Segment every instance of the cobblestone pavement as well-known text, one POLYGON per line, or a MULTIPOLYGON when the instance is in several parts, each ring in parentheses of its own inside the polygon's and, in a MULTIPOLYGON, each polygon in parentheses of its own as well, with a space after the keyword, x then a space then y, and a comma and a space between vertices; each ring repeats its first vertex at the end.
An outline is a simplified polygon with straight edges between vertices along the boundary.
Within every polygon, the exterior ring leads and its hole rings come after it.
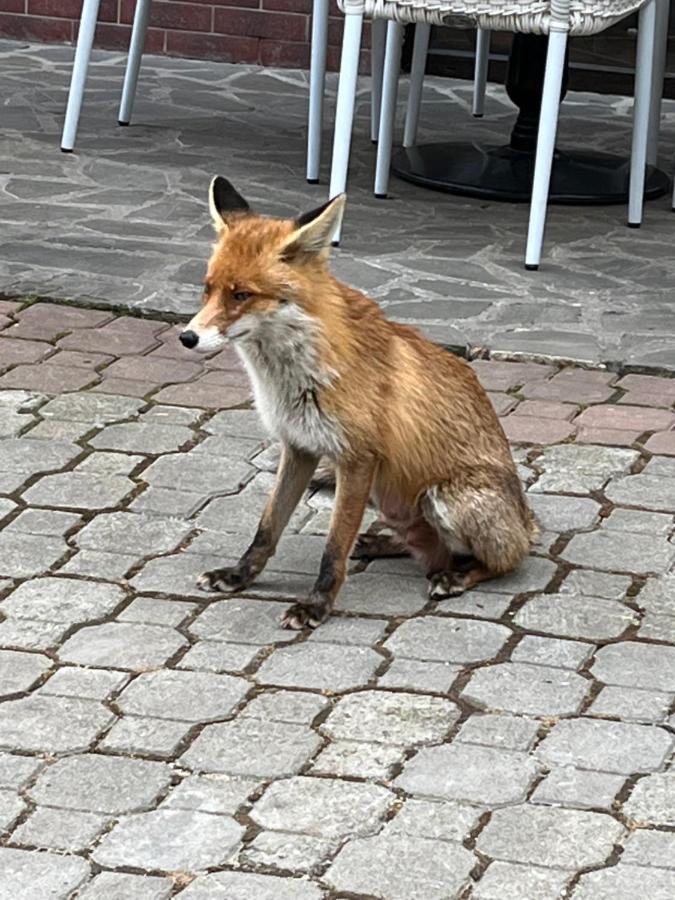
POLYGON ((247 595, 215 600, 195 590, 197 573, 235 557, 247 543, 276 465, 276 449, 265 445, 241 373, 228 353, 195 358, 177 344, 175 325, 102 311, 2 302, 0 311, 0 899, 151 900, 177 895, 186 900, 312 900, 342 898, 517 900, 670 900, 675 894, 675 380, 511 362, 479 361, 474 364, 503 417, 542 529, 541 541, 519 573, 452 600, 427 602, 423 577, 408 559, 355 564, 332 619, 310 635, 280 630, 279 615, 311 583, 326 532, 331 496, 319 491, 304 500, 268 572, 247 595))
MULTIPOLYGON (((73 48, 0 42, 0 99, 3 134, 0 144, 0 291, 126 306, 163 313, 192 311, 212 233, 205 214, 206 187, 214 173, 226 174, 261 211, 291 216, 326 200, 327 185, 308 186, 304 179, 307 73, 146 56, 142 68, 132 128, 117 127, 117 109, 125 61, 122 53, 94 53, 75 155, 60 154, 59 147, 73 48)), ((389 201, 373 200, 374 150, 368 137, 369 93, 365 79, 359 97, 346 227, 335 267, 341 277, 374 295, 394 317, 421 324, 430 335, 450 346, 479 345, 500 352, 675 370, 675 308, 672 301, 675 225, 668 197, 649 204, 641 231, 626 229, 624 207, 550 209, 545 262, 538 274, 523 271, 527 207, 439 195, 393 179, 389 201)), ((470 139, 497 145, 507 142, 515 110, 500 86, 491 86, 484 120, 470 117, 470 83, 428 79, 419 140, 470 139)), ((597 148, 626 155, 630 144, 630 99, 575 93, 563 105, 558 145, 597 148)), ((675 102, 664 103, 662 163, 670 171, 675 145, 675 102)), ((335 78, 331 78, 328 122, 332 117, 335 78)), ((327 176, 330 136, 326 130, 324 172, 327 176)), ((399 113, 403 115, 404 80, 399 113)))

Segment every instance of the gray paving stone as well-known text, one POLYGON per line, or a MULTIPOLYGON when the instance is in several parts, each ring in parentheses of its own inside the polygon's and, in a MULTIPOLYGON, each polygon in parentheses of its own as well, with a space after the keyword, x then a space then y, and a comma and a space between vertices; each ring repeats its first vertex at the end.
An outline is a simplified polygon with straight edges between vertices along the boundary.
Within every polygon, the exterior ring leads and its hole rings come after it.
POLYGON ((649 774, 637 782, 629 798, 624 805, 624 812, 626 816, 638 823, 646 823, 669 826, 675 825, 675 772, 649 774))
POLYGON ((503 626, 487 622, 459 619, 448 619, 432 616, 404 622, 385 643, 385 647, 395 655, 405 658, 459 662, 476 662, 492 658, 497 654, 511 634, 511 630, 503 626))
POLYGON ((315 629, 309 637, 309 641, 337 644, 370 646, 380 641, 383 636, 388 623, 384 620, 366 619, 347 617, 332 617, 319 628, 315 629))
POLYGON ((178 601, 169 601, 152 598, 137 598, 116 617, 118 621, 133 622, 162 625, 168 627, 176 627, 197 608, 196 604, 178 601))
POLYGON ((675 873, 667 872, 663 869, 651 870, 642 866, 633 866, 620 863, 612 868, 583 874, 573 894, 574 900, 633 900, 637 897, 648 897, 652 900, 670 900, 675 892, 675 873))
POLYGON ((615 508, 602 523, 602 527, 610 530, 614 530, 624 533, 630 533, 664 535, 671 534, 675 526, 675 519, 672 514, 630 509, 615 508))
POLYGON ((302 834, 333 839, 354 835, 367 835, 378 829, 382 818, 394 799, 394 795, 382 786, 332 779, 304 777, 295 777, 278 781, 270 785, 250 813, 251 818, 262 827, 270 830, 302 834))
POLYGON ((325 894, 317 885, 303 879, 293 878, 282 878, 275 876, 244 872, 226 871, 205 875, 200 875, 182 892, 186 900, 217 900, 222 897, 231 900, 266 900, 319 900, 325 894))
POLYGON ((142 421, 108 426, 88 442, 97 449, 126 451, 134 453, 156 455, 178 451, 184 445, 195 438, 195 433, 188 427, 181 425, 171 425, 153 424, 142 421))
POLYGON ((230 817, 213 815, 191 810, 162 809, 123 817, 104 838, 92 854, 92 859, 100 865, 112 867, 122 865, 154 870, 196 872, 209 866, 222 864, 232 856, 245 830, 230 817))
POLYGON ((0 498, 0 518, 4 518, 6 516, 15 509, 16 509, 17 505, 14 501, 4 498, 0 498))
POLYGON ((173 487, 206 495, 220 494, 237 491, 241 487, 252 477, 254 470, 247 462, 224 457, 218 457, 193 452, 161 457, 144 471, 143 477, 146 482, 154 486, 173 487))
POLYGON ((117 721, 100 744, 102 749, 120 753, 152 754, 163 759, 173 758, 179 745, 191 727, 187 722, 132 716, 125 716, 117 721))
POLYGON ((573 594, 563 594, 541 594, 529 600, 515 616, 514 621, 524 629, 567 636, 599 640, 615 637, 639 621, 637 614, 627 606, 617 601, 573 594))
POLYGON ((10 830, 14 822, 24 811, 27 807, 21 798, 13 790, 0 789, 0 833, 10 830))
POLYGON ((238 560, 249 546, 251 541, 251 535, 233 534, 224 534, 212 532, 203 532, 195 537, 185 549, 185 554, 189 556, 193 554, 206 555, 217 555, 223 558, 238 560))
POLYGON ((135 486, 128 478, 121 476, 106 476, 82 474, 75 472, 47 476, 41 479, 36 485, 25 492, 24 498, 28 503, 37 506, 62 507, 84 509, 102 509, 119 505, 135 486))
POLYGON ((225 533, 239 533, 251 536, 255 533, 264 505, 266 495, 250 486, 238 494, 212 499, 196 518, 196 523, 199 528, 225 533))
POLYGON ((197 455, 205 455, 213 457, 224 457, 234 460, 249 460, 255 468, 272 473, 276 472, 278 460, 280 456, 280 448, 278 444, 263 451, 263 444, 261 440, 219 434, 208 437, 195 446, 191 452, 197 455))
POLYGON ((440 693, 446 693, 461 670, 461 666, 443 662, 434 662, 396 658, 392 660, 388 670, 378 678, 378 686, 384 688, 404 688, 419 691, 428 691, 440 693))
POLYGON ((455 738, 455 743, 466 743, 483 745, 510 750, 526 751, 530 750, 535 740, 540 723, 536 720, 505 715, 489 714, 474 714, 465 721, 455 738))
POLYGON ((69 575, 81 575, 101 578, 113 581, 123 581, 125 575, 130 568, 138 562, 138 556, 131 554, 117 554, 109 552, 101 552, 93 550, 79 550, 59 571, 69 575))
POLYGON ((121 688, 126 681, 128 676, 124 673, 113 671, 87 669, 76 667, 64 667, 57 670, 41 688, 41 693, 51 695, 77 697, 99 700, 105 700, 115 691, 121 688))
POLYGON ((480 704, 489 710, 502 710, 514 713, 549 716, 573 713, 578 710, 589 686, 587 681, 575 673, 560 669, 521 663, 503 663, 480 669, 474 672, 469 683, 462 693, 463 698, 480 704))
POLYGON ((39 804, 105 814, 117 814, 139 810, 152 804, 169 783, 171 775, 170 769, 163 763, 94 754, 84 754, 61 759, 42 771, 35 784, 30 790, 30 796, 39 804))
POLYGON ((615 503, 671 513, 675 506, 675 479, 647 474, 643 471, 639 474, 615 480, 608 486, 605 492, 608 499, 615 503))
POLYGON ((34 773, 43 765, 41 760, 26 756, 13 755, 13 754, 0 752, 0 788, 6 789, 11 788, 17 789, 23 786, 34 773))
POLYGON ((58 538, 36 535, 29 535, 2 531, 0 535, 0 576, 11 578, 26 578, 43 573, 56 563, 67 551, 67 546, 63 540, 58 538))
POLYGON ((12 842, 48 849, 76 852, 84 850, 101 832, 108 822, 105 816, 73 810, 67 811, 45 807, 38 807, 31 815, 29 819, 15 830, 12 842))
POLYGON ((199 811, 216 814, 228 814, 233 815, 249 796, 261 786, 262 782, 256 779, 223 775, 208 774, 206 775, 190 775, 172 790, 162 803, 162 808, 170 808, 199 811))
POLYGON ((555 532, 565 532, 593 527, 598 520, 600 505, 593 499, 586 497, 577 497, 531 493, 528 499, 541 527, 547 530, 555 532))
POLYGON ((403 746, 390 746, 380 743, 370 743, 362 741, 337 739, 331 742, 311 764, 311 773, 335 775, 341 777, 371 778, 385 780, 390 778, 393 766, 401 762, 403 758, 403 746))
POLYGON ((60 624, 28 619, 6 618, 0 625, 0 646, 13 649, 40 650, 47 650, 56 646, 61 640, 68 627, 64 622, 60 624))
POLYGON ((642 608, 653 614, 675 615, 675 575, 665 575, 660 577, 648 579, 646 583, 636 598, 636 603, 642 608))
POLYGON ((382 664, 383 658, 371 648, 316 643, 316 644, 305 643, 278 649, 263 663, 256 676, 257 682, 265 684, 275 684, 280 686, 325 689, 335 692, 366 684, 374 675, 377 668, 382 664))
POLYGON ((640 456, 635 450, 570 444, 560 444, 545 449, 536 462, 537 467, 543 468, 544 472, 535 483, 530 490, 534 492, 585 494, 601 489, 611 476, 628 472, 640 456))
POLYGON ((194 425, 205 415, 204 410, 198 408, 178 407, 159 404, 152 404, 151 407, 140 415, 140 421, 147 424, 166 425, 183 425, 187 426, 194 425))
MULTIPOLYGON (((581 641, 562 640, 531 635, 525 635, 518 644, 511 655, 512 661, 546 665, 576 670, 586 661, 595 650, 595 646, 581 641)), ((568 598, 557 596, 566 603, 568 598)))
POLYGON ((3 875, 0 891, 0 900, 15 900, 20 897, 30 900, 47 897, 51 900, 66 900, 71 894, 89 875, 90 867, 87 861, 75 856, 65 856, 54 853, 39 853, 0 846, 0 869, 3 875))
POLYGON ((68 624, 77 624, 110 615, 125 598, 124 592, 117 586, 68 578, 45 577, 23 583, 10 594, 2 603, 0 607, 6 614, 13 617, 68 624))
POLYGON ((0 697, 8 696, 30 690, 38 681, 52 666, 52 662, 48 657, 38 654, 7 650, 0 650, 0 697))
POLYGON ((239 714, 239 718, 250 717, 271 721, 310 725, 317 715, 325 710, 328 704, 328 699, 318 694, 297 691, 279 690, 268 690, 254 697, 239 714))
POLYGON ((33 694, 25 698, 0 704, 0 749, 57 753, 82 751, 86 749, 101 731, 115 718, 101 703, 85 699, 52 697, 39 694, 33 694))
POLYGON ((90 454, 75 467, 75 472, 89 475, 112 476, 127 476, 141 463, 146 462, 142 456, 119 452, 105 452, 100 450, 90 454))
POLYGON ((336 609, 352 612, 386 616, 410 615, 420 610, 427 603, 426 592, 427 583, 421 574, 418 578, 364 572, 350 576, 337 598, 336 609))
POLYGON ((457 896, 469 880, 469 874, 474 864, 474 856, 459 844, 385 832, 377 836, 350 841, 340 852, 324 876, 327 883, 338 890, 368 895, 383 895, 392 900, 438 900, 450 896, 457 896))
POLYGON ((234 564, 237 560, 233 558, 228 559, 217 555, 208 556, 184 553, 151 560, 142 567, 140 573, 131 578, 130 583, 137 592, 155 592, 178 596, 182 599, 187 598, 197 598, 204 602, 205 594, 197 585, 198 576, 211 569, 234 564))
POLYGON ((485 582, 485 590, 514 595, 530 591, 543 590, 548 584, 556 573, 556 564, 547 559, 531 556, 522 563, 516 571, 508 575, 485 582))
POLYGON ((567 575, 560 587, 560 594, 566 594, 571 593, 611 599, 623 599, 631 583, 631 577, 623 575, 610 574, 603 572, 596 572, 591 570, 575 569, 567 575))
POLYGON ((399 692, 391 693, 380 691, 361 691, 341 698, 320 727, 320 731, 332 739, 364 741, 407 746, 440 741, 445 737, 460 714, 458 707, 451 701, 436 697, 418 695, 399 692))
MULTIPOLYGON (((77 514, 60 511, 43 509, 26 509, 17 516, 6 528, 9 532, 14 531, 26 534, 57 536, 62 536, 69 530, 81 522, 81 517, 77 514)), ((2 505, 0 500, 0 517, 2 514, 2 505)))
POLYGON ((657 615, 647 612, 644 616, 640 625, 639 634, 641 638, 663 641, 670 643, 675 643, 675 616, 657 615))
POLYGON ((191 516, 204 505, 207 499, 203 494, 193 492, 173 490, 168 488, 149 486, 129 504, 128 508, 134 512, 139 512, 159 516, 171 516, 181 518, 186 518, 191 516))
MULTIPOLYGON (((298 872, 309 872, 320 864, 336 851, 336 842, 314 837, 262 831, 241 853, 240 857, 242 861, 252 866, 261 866, 298 872)), ((293 883, 286 879, 282 889, 293 889, 293 883)), ((276 900, 276 893, 271 900, 276 900)))
POLYGON ((67 421, 77 421, 86 422, 98 426, 133 417, 144 405, 144 401, 135 398, 86 392, 82 393, 74 392, 51 400, 41 408, 40 413, 44 418, 55 418, 67 421))
POLYGON ((624 533, 605 530, 601 530, 587 534, 576 534, 561 554, 563 558, 576 564, 610 571, 614 570, 639 574, 646 573, 662 573, 669 570, 675 560, 675 546, 662 536, 650 534, 632 534, 627 538, 624 533))
POLYGON ((261 645, 278 641, 286 641, 294 639, 294 634, 281 628, 280 620, 288 604, 266 602, 237 597, 210 603, 208 607, 200 614, 190 626, 190 632, 200 638, 207 640, 261 645))
POLYGON ((442 802, 409 798, 393 818, 384 826, 390 833, 430 838, 441 841, 451 841, 462 842, 476 826, 484 810, 480 807, 454 801, 442 802))
POLYGON ((204 729, 181 758, 182 765, 201 772, 218 772, 234 775, 271 778, 277 778, 297 773, 318 749, 321 742, 317 735, 307 727, 291 723, 265 722, 252 718, 246 718, 210 726, 204 729))
POLYGON ((224 410, 213 415, 203 426, 203 430, 210 433, 228 435, 238 438, 249 438, 260 440, 268 438, 256 410, 224 410))
POLYGON ((438 799, 457 800, 492 806, 522 802, 539 770, 537 762, 524 753, 476 745, 462 744, 422 748, 406 765, 403 772, 396 780, 396 785, 413 794, 438 799))
POLYGON ((664 691, 675 691, 675 647, 660 646, 636 643, 622 642, 601 648, 596 654, 592 669, 594 677, 607 684, 664 691))
POLYGON ((64 643, 59 652, 59 657, 62 661, 86 665, 105 667, 106 666, 134 670, 141 670, 161 665, 186 645, 186 641, 176 630, 160 626, 126 623, 109 622, 101 625, 88 626, 78 631, 64 643))
POLYGON ((153 876, 133 875, 120 872, 108 872, 104 871, 95 876, 78 894, 78 900, 130 900, 133 896, 133 900, 166 900, 170 895, 173 889, 172 879, 153 876))
POLYGON ((456 614, 488 619, 500 619, 509 607, 511 599, 508 595, 477 590, 472 590, 458 597, 449 598, 438 603, 435 611, 454 615, 456 614))
POLYGON ((550 804, 582 809, 600 808, 611 812, 614 798, 625 782, 625 776, 603 772, 585 771, 570 765, 554 766, 550 773, 536 788, 530 799, 532 803, 550 804))
POLYGON ((472 896, 479 900, 552 900, 558 900, 563 894, 563 889, 573 873, 554 869, 495 861, 491 864, 474 889, 472 896))
POLYGON ((252 645, 200 640, 176 663, 177 668, 199 671, 220 672, 238 672, 244 670, 255 660, 262 648, 252 645))
POLYGON ((185 721, 194 723, 215 721, 229 715, 246 694, 250 687, 249 682, 232 676, 201 672, 161 670, 142 673, 128 685, 117 700, 117 705, 122 712, 134 715, 185 721))
POLYGON ((675 835, 671 832, 665 832, 640 829, 631 833, 625 845, 621 859, 621 863, 662 868, 675 869, 675 835))
POLYGON ((0 470, 14 471, 27 475, 37 475, 60 469, 75 458, 82 454, 82 449, 75 444, 69 442, 52 440, 48 442, 31 441, 25 438, 8 438, 0 441, 0 470))
POLYGON ((22 435, 31 440, 50 441, 56 440, 60 441, 77 442, 85 435, 92 430, 92 424, 81 422, 69 422, 52 419, 48 419, 40 422, 22 435))
POLYGON ((589 712, 595 716, 608 716, 631 722, 662 723, 667 719, 669 710, 675 698, 675 694, 620 687, 608 686, 602 688, 601 692, 591 705, 589 712))
POLYGON ((624 827, 610 816, 595 812, 561 809, 551 809, 541 806, 523 804, 505 809, 495 810, 490 820, 477 839, 476 848, 494 859, 567 869, 575 869, 602 864, 624 833, 624 827))
POLYGON ((140 549, 143 556, 170 552, 184 539, 190 530, 189 524, 179 519, 159 518, 140 513, 115 512, 99 514, 75 536, 77 545, 82 548, 115 553, 138 553, 140 549))

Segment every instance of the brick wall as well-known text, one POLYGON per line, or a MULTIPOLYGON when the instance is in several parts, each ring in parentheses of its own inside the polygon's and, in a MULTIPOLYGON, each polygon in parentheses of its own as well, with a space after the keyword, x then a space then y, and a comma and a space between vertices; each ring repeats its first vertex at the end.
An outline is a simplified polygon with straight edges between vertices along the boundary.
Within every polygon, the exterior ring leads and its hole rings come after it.
MULTIPOLYGON (((307 68, 309 64, 309 48, 312 0, 153 0, 146 48, 147 52, 195 58, 207 58, 233 62, 259 63, 264 65, 307 68)), ((0 0, 0 37, 55 43, 72 43, 76 38, 83 0, 0 0)), ((136 0, 102 0, 94 46, 111 49, 127 49, 136 0)), ((334 70, 338 68, 343 19, 333 0, 329 33, 329 67, 334 70)), ((364 46, 368 45, 368 34, 366 30, 364 46)))

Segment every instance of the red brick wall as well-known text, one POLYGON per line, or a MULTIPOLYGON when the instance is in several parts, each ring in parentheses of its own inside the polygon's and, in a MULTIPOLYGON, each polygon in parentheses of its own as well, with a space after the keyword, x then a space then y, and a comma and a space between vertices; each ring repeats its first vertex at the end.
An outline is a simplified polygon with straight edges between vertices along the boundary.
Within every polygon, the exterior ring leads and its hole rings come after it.
MULTIPOLYGON (((146 48, 147 52, 195 58, 207 58, 233 62, 259 63, 264 65, 307 68, 309 64, 309 48, 312 0, 153 0, 146 48)), ((54 43, 72 43, 76 37, 83 0, 0 0, 0 37, 54 43)), ((112 49, 127 49, 136 0, 101 0, 95 46, 112 49)), ((338 68, 342 26, 342 17, 333 1, 329 34, 329 68, 338 68)), ((369 41, 367 32, 364 36, 364 46, 369 41)))

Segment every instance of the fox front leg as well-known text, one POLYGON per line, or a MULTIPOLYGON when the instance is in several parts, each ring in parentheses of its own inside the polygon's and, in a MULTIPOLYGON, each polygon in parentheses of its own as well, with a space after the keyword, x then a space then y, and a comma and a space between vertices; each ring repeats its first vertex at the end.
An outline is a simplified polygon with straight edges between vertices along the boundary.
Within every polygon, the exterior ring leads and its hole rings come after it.
POLYGON ((318 463, 318 458, 289 446, 284 446, 275 486, 266 504, 255 536, 251 544, 236 565, 206 572, 198 578, 198 586, 206 591, 219 592, 234 592, 247 588, 261 572, 269 559, 275 552, 278 541, 309 483, 318 463))
POLYGON ((345 579, 348 558, 362 521, 369 498, 375 470, 374 460, 368 459, 364 461, 344 463, 338 467, 336 497, 326 547, 323 554, 318 577, 309 598, 292 605, 282 617, 282 626, 291 629, 300 629, 306 626, 315 627, 325 620, 331 612, 336 597, 345 579))

